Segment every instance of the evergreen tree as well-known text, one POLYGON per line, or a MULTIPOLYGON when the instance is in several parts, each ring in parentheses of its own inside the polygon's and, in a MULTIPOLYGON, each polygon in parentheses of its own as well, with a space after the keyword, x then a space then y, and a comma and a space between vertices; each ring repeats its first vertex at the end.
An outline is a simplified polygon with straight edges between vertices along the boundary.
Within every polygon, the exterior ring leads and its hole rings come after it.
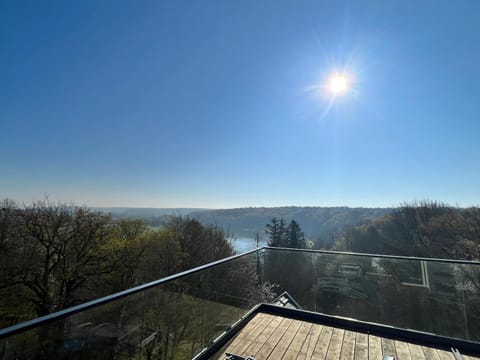
POLYGON ((293 248, 297 248, 301 249, 305 248, 305 241, 304 234, 299 225, 295 220, 292 220, 289 224, 286 230, 287 236, 287 247, 293 248))
POLYGON ((294 220, 291 221, 288 226, 283 218, 277 219, 279 218, 274 217, 269 224, 266 224, 265 231, 269 238, 268 245, 274 247, 304 248, 306 247, 306 244, 304 234, 300 227, 300 225, 294 220))
POLYGON ((267 234, 269 238, 268 245, 274 247, 283 247, 287 245, 286 223, 283 218, 279 219, 278 220, 275 216, 270 223, 266 225, 265 229, 265 233, 267 234))

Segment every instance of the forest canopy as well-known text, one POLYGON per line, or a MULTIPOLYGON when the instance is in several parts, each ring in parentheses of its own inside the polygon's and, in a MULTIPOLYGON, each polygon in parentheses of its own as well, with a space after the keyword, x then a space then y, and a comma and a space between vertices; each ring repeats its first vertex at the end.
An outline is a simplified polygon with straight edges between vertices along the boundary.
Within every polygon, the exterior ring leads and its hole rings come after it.
POLYGON ((0 320, 0 328, 12 325, 28 319, 48 314, 94 298, 122 290, 203 264, 233 255, 233 249, 228 239, 228 234, 219 227, 202 225, 199 221, 185 217, 174 216, 160 229, 151 229, 142 220, 134 219, 113 220, 110 215, 79 206, 40 201, 29 205, 19 206, 10 200, 2 200, 0 206, 0 320))
POLYGON ((440 202, 430 201, 422 201, 403 205, 390 213, 365 225, 350 228, 336 242, 335 249, 348 251, 413 256, 471 260, 480 260, 480 208, 476 207, 464 208, 452 207, 440 202))

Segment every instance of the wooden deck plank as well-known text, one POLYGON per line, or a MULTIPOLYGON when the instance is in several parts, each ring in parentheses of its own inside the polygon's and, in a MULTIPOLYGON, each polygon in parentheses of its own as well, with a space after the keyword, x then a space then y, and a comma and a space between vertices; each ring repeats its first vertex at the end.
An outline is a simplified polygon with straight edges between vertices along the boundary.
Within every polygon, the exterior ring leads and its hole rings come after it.
POLYGON ((355 360, 368 360, 368 335, 363 333, 357 333, 356 335, 355 348, 355 360))
POLYGON ((290 344, 288 348, 283 357, 283 360, 296 360, 304 343, 306 340, 312 326, 312 324, 307 322, 302 321, 298 330, 294 338, 290 344))
MULTIPOLYGON (((224 360, 226 351, 244 357, 252 356, 261 360, 377 360, 381 360, 384 354, 394 356, 396 360, 455 360, 453 354, 449 351, 381 337, 334 327, 281 317, 264 313, 258 313, 246 324, 244 328, 215 354, 211 359, 224 360)), ((480 360, 480 358, 463 355, 464 360, 480 360)))
POLYGON ((249 356, 255 356, 260 349, 269 339, 272 334, 277 330, 281 323, 282 323, 283 319, 279 317, 275 317, 266 329, 260 334, 256 338, 253 343, 249 346, 247 350, 240 354, 236 354, 246 357, 249 356))
POLYGON ((453 354, 449 351, 444 350, 436 349, 437 355, 439 356, 440 360, 454 360, 454 358, 453 354))
POLYGON ((289 327, 280 340, 273 349, 273 350, 270 354, 265 360, 277 360, 281 359, 286 352, 291 343, 295 337, 300 327, 302 322, 297 320, 293 320, 289 327))
POLYGON ((270 324, 259 334, 255 340, 255 341, 260 343, 263 345, 269 338, 277 329, 280 325, 284 319, 279 317, 274 317, 274 318, 270 324))
POLYGON ((394 343, 396 352, 398 359, 399 360, 411 360, 411 356, 410 351, 408 345, 408 343, 401 341, 395 340, 394 343))
POLYGON ((479 360, 480 358, 480 357, 476 357, 472 356, 462 355, 464 359, 465 360, 479 360))
POLYGON ((350 360, 354 360, 355 353, 355 349, 356 333, 351 331, 346 330, 344 336, 342 344, 340 359, 350 360))
POLYGON ((236 338, 240 340, 236 343, 231 345, 226 351, 227 352, 235 354, 243 354, 245 351, 255 340, 269 325, 273 321, 275 317, 267 314, 262 314, 264 315, 260 320, 258 324, 251 330, 243 328, 238 337, 236 338))
POLYGON ((289 327, 292 324, 293 320, 284 318, 280 324, 277 328, 272 334, 269 338, 268 341, 263 344, 255 355, 256 358, 261 359, 267 359, 275 347, 289 327))
POLYGON ((328 326, 324 326, 320 335, 317 343, 313 352, 311 359, 320 360, 321 360, 325 359, 333 332, 334 328, 328 326))
POLYGON ((222 360, 225 358, 224 353, 235 349, 243 340, 243 336, 247 333, 251 332, 257 326, 258 326, 265 317, 266 314, 258 313, 253 317, 235 337, 225 346, 223 348, 218 357, 218 360, 222 360))
POLYGON ((311 359, 313 353, 316 345, 319 339, 323 326, 321 325, 316 324, 312 324, 312 326, 302 347, 300 350, 298 357, 297 355, 297 360, 307 360, 311 359))
POLYGON ((375 360, 376 359, 382 359, 382 349, 381 338, 376 336, 370 335, 368 337, 369 342, 368 343, 368 347, 369 359, 375 360))
POLYGON ((335 360, 340 359, 340 357, 345 330, 337 328, 334 328, 328 349, 326 359, 329 360, 335 360))
POLYGON ((384 338, 383 337, 381 341, 382 343, 382 355, 386 355, 393 356, 394 358, 398 357, 396 355, 396 352, 394 340, 384 338))
POLYGON ((408 345, 410 352, 412 360, 429 360, 427 359, 426 359, 422 348, 421 346, 414 344, 408 343, 408 345))
POLYGON ((304 343, 307 337, 310 332, 312 325, 311 323, 305 322, 302 321, 299 329, 296 335, 296 336, 292 342, 289 347, 289 349, 298 353, 303 346, 304 343))
POLYGON ((243 348, 253 341, 256 333, 260 331, 260 329, 264 328, 273 320, 266 314, 259 313, 254 319, 258 321, 251 327, 245 326, 235 338, 226 351, 234 353, 236 352, 241 348, 243 348))
POLYGON ((428 347, 422 346, 422 349, 424 353, 426 359, 431 360, 440 360, 439 356, 435 350, 435 349, 428 347))

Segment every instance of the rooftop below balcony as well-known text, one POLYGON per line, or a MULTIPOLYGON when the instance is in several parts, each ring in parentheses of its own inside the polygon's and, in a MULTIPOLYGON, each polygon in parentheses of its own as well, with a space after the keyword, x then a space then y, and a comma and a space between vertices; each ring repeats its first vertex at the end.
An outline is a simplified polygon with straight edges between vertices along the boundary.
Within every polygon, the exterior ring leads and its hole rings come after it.
MULTIPOLYGON (((357 360, 380 359, 384 356, 392 356, 398 360, 423 359, 434 360, 457 360, 452 352, 444 349, 420 345, 413 343, 356 331, 348 330, 341 328, 263 313, 257 313, 237 335, 232 338, 224 348, 211 358, 217 360, 225 360, 225 353, 234 354, 244 357, 252 356, 256 359, 268 360, 323 359, 333 360, 338 359, 353 359, 357 360)), ((472 360, 480 358, 462 354, 463 360, 472 360)))

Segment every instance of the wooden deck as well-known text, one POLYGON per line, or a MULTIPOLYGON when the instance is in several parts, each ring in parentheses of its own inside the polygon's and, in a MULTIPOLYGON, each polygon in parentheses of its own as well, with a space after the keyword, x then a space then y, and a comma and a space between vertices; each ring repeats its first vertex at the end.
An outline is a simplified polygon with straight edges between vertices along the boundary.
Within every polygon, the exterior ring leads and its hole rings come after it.
MULTIPOLYGON (((258 360, 300 360, 315 359, 334 360, 338 359, 367 360, 381 360, 384 355, 393 355, 396 360, 456 360, 451 352, 404 342, 346 330, 262 313, 258 313, 213 359, 224 360, 226 352, 245 357, 253 356, 258 360)), ((479 358, 463 355, 464 360, 474 360, 479 358)))

